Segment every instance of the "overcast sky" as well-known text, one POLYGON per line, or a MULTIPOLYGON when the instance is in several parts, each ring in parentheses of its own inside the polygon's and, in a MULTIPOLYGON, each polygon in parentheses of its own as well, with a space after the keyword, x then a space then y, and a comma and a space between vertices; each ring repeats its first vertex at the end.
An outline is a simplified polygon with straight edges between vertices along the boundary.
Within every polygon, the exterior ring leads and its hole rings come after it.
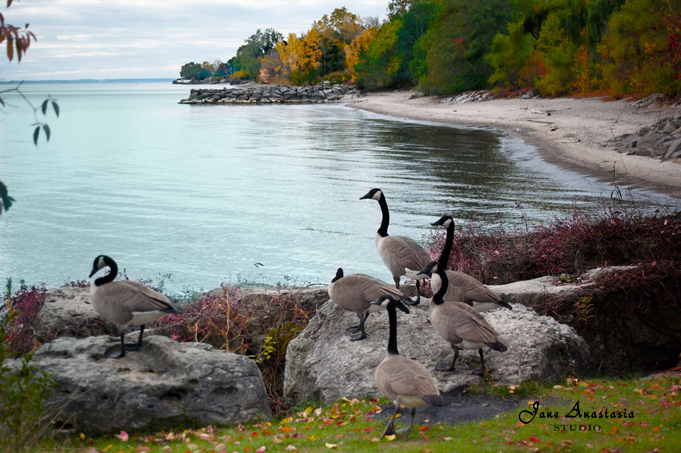
POLYGON ((178 78, 181 65, 191 61, 198 62, 220 60, 225 61, 234 56, 238 47, 258 29, 274 28, 285 35, 291 32, 299 34, 309 29, 312 22, 344 5, 349 11, 362 17, 375 16, 385 17, 388 0, 285 0, 115 0, 15 0, 10 8, 0 8, 6 23, 23 27, 27 22, 39 41, 32 44, 20 64, 7 61, 4 42, 0 62, 0 81, 15 80, 141 78, 178 78))

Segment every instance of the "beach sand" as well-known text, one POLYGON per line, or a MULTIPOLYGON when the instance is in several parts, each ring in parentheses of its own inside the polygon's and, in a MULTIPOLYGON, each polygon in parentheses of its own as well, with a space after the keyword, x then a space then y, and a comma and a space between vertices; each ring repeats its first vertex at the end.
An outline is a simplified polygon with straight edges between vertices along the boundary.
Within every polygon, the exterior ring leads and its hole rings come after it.
POLYGON ((408 99, 412 91, 370 93, 348 104, 349 106, 381 114, 407 119, 502 130, 534 147, 544 160, 604 181, 613 181, 612 170, 615 165, 616 182, 620 188, 641 188, 676 197, 681 199, 681 159, 665 161, 648 157, 621 154, 604 146, 609 139, 625 133, 633 133, 643 127, 653 125, 661 116, 680 115, 681 111, 667 106, 637 109, 628 100, 604 101, 599 98, 574 99, 570 98, 498 99, 490 101, 461 104, 447 104, 439 103, 440 98, 431 96, 408 99))

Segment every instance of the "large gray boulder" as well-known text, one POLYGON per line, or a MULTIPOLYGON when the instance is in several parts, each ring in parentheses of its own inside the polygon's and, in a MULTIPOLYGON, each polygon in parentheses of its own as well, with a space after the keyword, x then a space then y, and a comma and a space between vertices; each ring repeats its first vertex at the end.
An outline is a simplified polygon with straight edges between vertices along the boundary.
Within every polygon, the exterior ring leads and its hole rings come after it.
MULTIPOLYGON (((357 321, 357 315, 341 309, 329 300, 319 311, 319 315, 312 319, 307 327, 287 346, 284 395, 289 406, 318 401, 329 403, 343 397, 356 398, 380 395, 373 378, 375 369, 384 358, 388 339, 388 319, 385 311, 370 316, 366 323, 367 339, 350 343, 346 328, 357 321)), ((487 368, 498 382, 505 385, 518 384, 528 379, 554 380, 562 376, 578 372, 588 364, 589 349, 586 343, 571 327, 557 323, 553 318, 536 314, 532 309, 516 303, 511 310, 502 309, 484 314, 487 320, 498 331, 500 339, 509 349, 503 353, 484 348, 487 368)), ((416 359, 432 373, 441 392, 447 392, 463 386, 480 382, 480 377, 472 375, 465 362, 479 360, 477 351, 461 351, 454 373, 434 371, 438 362, 452 360, 453 352, 449 344, 438 335, 428 319, 428 299, 424 299, 420 306, 410 307, 411 314, 398 313, 398 349, 402 355, 416 359)))
POLYGON ((38 371, 46 371, 59 384, 47 400, 58 413, 55 419, 58 423, 81 431, 106 433, 124 430, 155 429, 169 429, 193 423, 201 425, 216 424, 231 425, 261 420, 269 420, 272 416, 260 371, 252 360, 244 356, 215 350, 209 345, 197 343, 180 343, 163 336, 145 336, 143 347, 138 351, 129 353, 122 359, 109 359, 109 355, 119 350, 121 344, 117 338, 101 336, 83 339, 61 338, 42 346, 35 354, 32 362, 38 371))
POLYGON ((113 324, 106 321, 98 314, 90 303, 90 287, 60 287, 62 288, 51 289, 46 292, 44 302, 34 323, 34 330, 38 338, 43 341, 61 336, 82 338, 99 335, 103 333, 117 333, 117 327, 113 324))

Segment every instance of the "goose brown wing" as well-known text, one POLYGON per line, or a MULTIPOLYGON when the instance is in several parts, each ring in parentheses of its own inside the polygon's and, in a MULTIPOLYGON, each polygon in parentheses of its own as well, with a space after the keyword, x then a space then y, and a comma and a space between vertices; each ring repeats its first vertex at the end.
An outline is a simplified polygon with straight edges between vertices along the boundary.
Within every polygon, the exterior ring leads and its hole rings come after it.
POLYGON ((446 271, 450 286, 445 296, 445 300, 451 300, 447 298, 451 290, 456 291, 456 288, 460 288, 465 299, 464 302, 470 301, 490 303, 497 303, 501 301, 500 297, 486 287, 480 282, 474 278, 464 273, 456 271, 446 271))
POLYGON ((436 319, 432 321, 438 324, 448 334, 444 339, 456 337, 472 342, 481 343, 496 343, 498 340, 498 334, 479 312, 464 303, 454 302, 441 304, 433 315, 436 319))
POLYGON ((132 281, 121 281, 102 286, 105 287, 110 287, 108 294, 109 297, 115 298, 131 312, 166 311, 169 313, 181 313, 181 311, 164 295, 153 290, 147 286, 141 283, 132 281))
POLYGON ((389 294, 399 299, 403 296, 402 292, 398 290, 393 286, 380 280, 365 274, 351 274, 343 279, 348 278, 348 285, 351 285, 354 290, 363 295, 365 301, 370 302, 376 300, 385 294, 389 294))
POLYGON ((400 266, 417 271, 428 265, 431 261, 430 257, 420 244, 408 237, 396 236, 389 236, 384 238, 381 244, 382 249, 381 256, 388 255, 391 261, 398 262, 400 266))

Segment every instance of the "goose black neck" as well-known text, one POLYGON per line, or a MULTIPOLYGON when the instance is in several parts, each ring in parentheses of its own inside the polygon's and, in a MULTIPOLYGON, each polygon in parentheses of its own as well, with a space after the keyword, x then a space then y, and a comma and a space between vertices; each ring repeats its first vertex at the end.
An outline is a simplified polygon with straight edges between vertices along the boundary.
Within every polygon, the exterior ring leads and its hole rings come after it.
POLYGON ((454 232, 454 222, 450 220, 447 230, 446 238, 444 247, 438 259, 439 265, 446 269, 452 249, 454 232))
POLYGON ((333 283, 342 278, 343 278, 344 274, 342 268, 338 268, 337 272, 332 282, 333 283))
POLYGON ((443 267, 438 265, 437 273, 441 280, 441 286, 438 292, 433 296, 432 301, 437 305, 444 303, 444 296, 447 291, 449 283, 446 273, 443 267))
POLYGON ((394 303, 390 303, 387 308, 389 320, 389 339, 388 346, 387 350, 388 354, 397 355, 399 354, 397 347, 397 319, 396 308, 394 303))
POLYGON ((382 222, 380 227, 377 232, 381 237, 388 237, 389 216, 389 212, 388 208, 387 203, 383 194, 381 193, 380 199, 378 201, 382 211, 382 222))
POLYGON ((112 282, 116 277, 118 273, 118 268, 116 263, 112 260, 107 260, 106 263, 109 266, 110 270, 108 274, 95 280, 94 283, 96 286, 100 286, 104 284, 112 282))

